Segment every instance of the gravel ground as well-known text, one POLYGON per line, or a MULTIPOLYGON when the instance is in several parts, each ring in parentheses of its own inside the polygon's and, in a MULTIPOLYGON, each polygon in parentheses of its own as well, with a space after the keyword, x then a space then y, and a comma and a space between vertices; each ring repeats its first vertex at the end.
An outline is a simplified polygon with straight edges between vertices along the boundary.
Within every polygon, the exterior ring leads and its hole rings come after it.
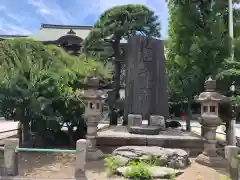
POLYGON ((226 169, 214 168, 207 167, 199 164, 194 161, 194 159, 191 159, 192 163, 184 172, 184 173, 176 178, 176 180, 228 180, 227 177, 226 169))
MULTIPOLYGON (((75 158, 73 154, 67 153, 20 153, 19 171, 19 175, 16 179, 37 180, 49 180, 53 179, 58 180, 71 180, 75 179, 74 176, 74 164, 75 158)), ((184 172, 183 174, 176 178, 176 180, 221 180, 221 176, 226 175, 225 170, 221 169, 215 169, 203 166, 195 162, 194 163, 194 159, 191 159, 192 163, 184 172)), ((107 178, 104 167, 104 160, 98 160, 100 161, 88 162, 86 166, 86 174, 88 180, 108 180, 106 179, 115 180, 122 180, 125 178, 119 177, 113 177, 107 178)), ((4 179, 0 177, 1 180, 4 179)), ((7 180, 6 178, 3 180, 7 180)))
MULTIPOLYGON (((55 179, 53 180, 58 180, 62 179, 67 180, 71 180, 75 179, 74 176, 74 164, 75 158, 74 154, 66 153, 30 153, 26 153, 22 152, 24 153, 20 153, 19 166, 19 175, 14 179, 24 179, 39 180, 43 179, 47 180, 55 179)), ((88 180, 105 180, 109 179, 114 180, 120 180, 124 179, 120 177, 115 177, 107 178, 104 167, 104 160, 99 160, 101 161, 88 162, 86 166, 86 173, 88 180)))

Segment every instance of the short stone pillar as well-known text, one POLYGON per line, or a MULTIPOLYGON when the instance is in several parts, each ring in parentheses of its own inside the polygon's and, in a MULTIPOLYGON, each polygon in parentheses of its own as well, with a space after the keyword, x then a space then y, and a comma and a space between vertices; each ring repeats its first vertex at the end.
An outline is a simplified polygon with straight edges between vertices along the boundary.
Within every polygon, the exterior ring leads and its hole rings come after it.
POLYGON ((17 154, 16 149, 19 145, 19 139, 17 138, 9 138, 4 140, 4 163, 6 170, 6 175, 10 176, 14 176, 18 175, 18 158, 17 154))
POLYGON ((87 147, 87 141, 85 139, 81 139, 76 142, 76 157, 75 172, 75 176, 76 180, 82 180, 86 179, 85 168, 86 163, 87 147))
POLYGON ((166 128, 166 125, 164 117, 159 115, 151 115, 149 121, 149 125, 152 126, 159 126, 162 130, 166 128))
POLYGON ((86 121, 87 127, 87 135, 86 135, 88 147, 87 150, 87 159, 90 160, 97 160, 104 157, 103 153, 96 147, 96 141, 98 125, 102 117, 103 102, 104 100, 103 93, 100 89, 99 91, 98 88, 99 82, 97 78, 93 77, 94 78, 89 79, 89 85, 91 85, 91 89, 84 91, 84 95, 83 97, 85 104, 85 110, 84 117, 86 121))
POLYGON ((217 153, 216 148, 216 130, 219 125, 221 125, 222 121, 220 117, 219 116, 219 109, 218 104, 224 102, 229 101, 229 98, 220 94, 216 92, 216 81, 209 78, 205 83, 205 92, 201 93, 197 99, 196 101, 201 103, 201 117, 199 118, 199 122, 202 126, 202 136, 205 142, 204 143, 204 149, 203 153, 198 156, 196 160, 197 162, 202 164, 205 165, 215 167, 224 167, 226 166, 226 162, 224 158, 219 156, 217 153))
POLYGON ((239 180, 240 176, 240 159, 237 159, 236 156, 240 154, 240 148, 236 146, 226 146, 225 149, 225 158, 227 159, 228 165, 227 167, 228 171, 229 174, 232 180, 239 180))
POLYGON ((141 126, 142 124, 142 115, 138 114, 129 114, 128 117, 128 126, 141 126))

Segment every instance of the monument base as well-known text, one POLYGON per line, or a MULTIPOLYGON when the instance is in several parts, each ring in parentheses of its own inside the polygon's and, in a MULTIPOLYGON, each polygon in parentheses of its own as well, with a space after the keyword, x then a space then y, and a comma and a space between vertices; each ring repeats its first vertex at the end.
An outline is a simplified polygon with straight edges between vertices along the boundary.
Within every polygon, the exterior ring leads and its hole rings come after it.
POLYGON ((202 140, 202 137, 192 132, 184 132, 180 130, 176 129, 167 129, 162 131, 157 135, 130 134, 127 127, 119 125, 120 126, 108 126, 108 128, 104 128, 103 130, 98 132, 96 139, 97 147, 100 149, 106 154, 110 153, 118 147, 125 146, 158 146, 166 148, 177 148, 184 149, 190 152, 191 156, 196 156, 203 152, 203 148, 204 140, 202 140))
POLYGON ((217 155, 211 156, 210 156, 206 154, 202 153, 203 154, 198 155, 196 159, 196 162, 202 165, 210 167, 223 168, 227 167, 227 163, 226 159, 216 154, 217 155))
POLYGON ((104 155, 103 152, 99 149, 91 149, 87 151, 87 160, 93 161, 102 159, 103 157, 104 159, 104 155))
POLYGON ((130 126, 127 128, 129 133, 134 134, 150 135, 158 135, 161 129, 161 127, 159 126, 130 126))

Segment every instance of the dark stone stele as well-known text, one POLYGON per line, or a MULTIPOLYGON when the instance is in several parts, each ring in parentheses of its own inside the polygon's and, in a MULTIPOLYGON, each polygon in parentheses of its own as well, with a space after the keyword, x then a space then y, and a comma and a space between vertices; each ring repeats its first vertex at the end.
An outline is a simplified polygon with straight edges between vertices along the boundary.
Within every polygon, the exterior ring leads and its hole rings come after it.
POLYGON ((141 114, 144 119, 149 119, 150 115, 160 115, 169 118, 168 98, 167 85, 167 76, 165 70, 164 43, 164 41, 144 36, 138 35, 129 39, 126 50, 126 90, 126 100, 124 116, 127 120, 127 114, 141 114))

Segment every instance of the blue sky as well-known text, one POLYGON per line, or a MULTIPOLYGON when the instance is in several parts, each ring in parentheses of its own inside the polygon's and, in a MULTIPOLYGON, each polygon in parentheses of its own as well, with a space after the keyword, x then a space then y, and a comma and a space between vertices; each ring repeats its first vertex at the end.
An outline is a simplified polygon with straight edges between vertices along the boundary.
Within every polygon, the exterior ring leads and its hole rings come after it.
POLYGON ((159 20, 161 24, 162 28, 162 34, 163 38, 167 36, 168 16, 167 10, 167 6, 164 0, 0 0, 0 34, 27 34, 25 35, 32 34, 38 31, 41 23, 55 24, 76 25, 93 25, 101 13, 112 6, 126 4, 144 4, 150 8, 159 16, 159 20))

